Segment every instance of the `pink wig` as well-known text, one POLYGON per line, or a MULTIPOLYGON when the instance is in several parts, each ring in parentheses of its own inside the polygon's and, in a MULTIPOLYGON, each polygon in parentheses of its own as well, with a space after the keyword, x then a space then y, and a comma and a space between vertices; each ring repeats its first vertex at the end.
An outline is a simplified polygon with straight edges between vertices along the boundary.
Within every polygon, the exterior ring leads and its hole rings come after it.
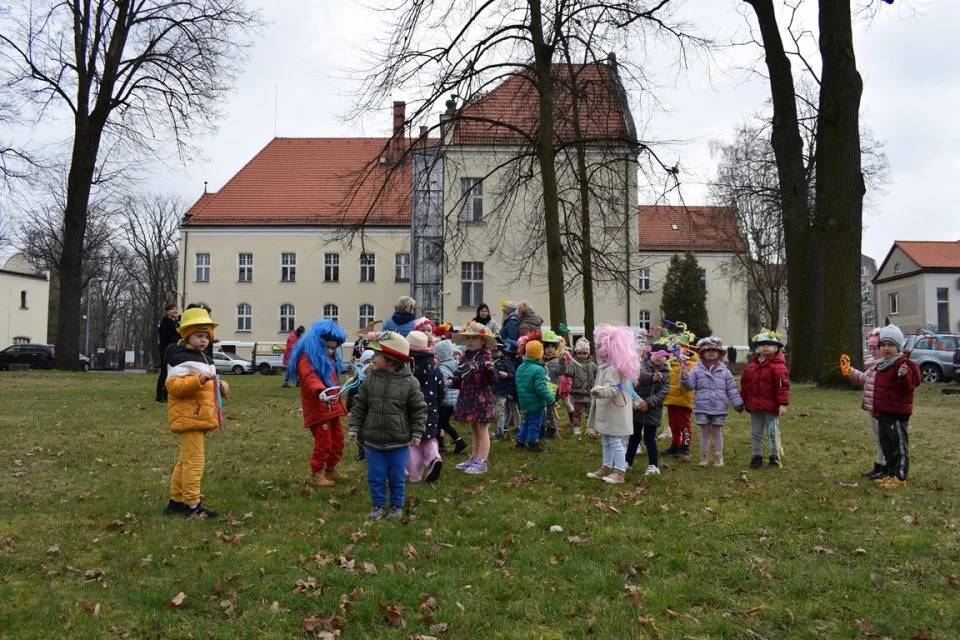
POLYGON ((605 324, 596 325, 594 332, 597 358, 610 363, 620 376, 632 382, 636 381, 638 377, 640 364, 633 332, 629 327, 605 324))

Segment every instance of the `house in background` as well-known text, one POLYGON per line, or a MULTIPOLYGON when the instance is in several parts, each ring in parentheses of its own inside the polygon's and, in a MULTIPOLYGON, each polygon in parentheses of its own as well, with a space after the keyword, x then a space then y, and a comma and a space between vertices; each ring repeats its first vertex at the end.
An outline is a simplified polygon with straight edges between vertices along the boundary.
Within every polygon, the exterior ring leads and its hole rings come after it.
POLYGON ((960 241, 896 241, 883 261, 874 278, 878 324, 894 323, 906 333, 912 333, 921 328, 948 333, 960 333, 960 241))
POLYGON ((47 273, 38 272, 22 254, 15 254, 8 259, 0 271, 0 349, 12 344, 47 343, 47 322, 50 281, 47 273))
POLYGON ((746 251, 746 245, 738 230, 736 215, 731 208, 710 206, 694 207, 657 205, 639 206, 639 239, 637 261, 640 271, 639 323, 646 328, 662 325, 661 304, 661 288, 673 255, 692 250, 700 265, 706 290, 706 305, 710 326, 714 334, 723 338, 727 345, 744 346, 749 344, 747 283, 731 277, 729 263, 738 254, 746 251))
POLYGON ((877 317, 876 306, 875 287, 873 280, 877 273, 877 268, 876 261, 871 257, 861 254, 861 268, 860 272, 861 288, 861 301, 862 337, 865 344, 870 331, 877 326, 877 317))

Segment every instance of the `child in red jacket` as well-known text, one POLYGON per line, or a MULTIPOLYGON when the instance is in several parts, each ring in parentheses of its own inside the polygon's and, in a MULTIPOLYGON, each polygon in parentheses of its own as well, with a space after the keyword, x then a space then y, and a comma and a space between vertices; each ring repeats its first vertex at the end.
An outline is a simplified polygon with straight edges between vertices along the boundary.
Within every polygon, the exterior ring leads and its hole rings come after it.
POLYGON ((780 437, 779 420, 786 412, 789 401, 789 373, 781 349, 780 335, 774 331, 764 329, 751 340, 755 346, 755 352, 751 361, 741 376, 741 394, 746 410, 751 414, 752 440, 752 449, 753 455, 750 466, 755 469, 762 467, 763 438, 766 433, 769 440, 770 452, 768 468, 778 468, 782 466, 782 447, 780 437))
POLYGON ((344 437, 341 421, 346 412, 340 393, 339 375, 344 368, 340 348, 346 337, 344 331, 332 320, 323 320, 314 323, 296 344, 290 357, 291 366, 295 366, 299 383, 304 424, 313 433, 314 445, 310 463, 312 473, 311 482, 318 487, 332 487, 336 480, 347 479, 336 470, 344 449, 344 437))
POLYGON ((902 332, 896 325, 888 325, 881 330, 879 338, 879 357, 875 363, 876 373, 874 383, 873 414, 878 420, 878 432, 886 463, 886 477, 875 479, 875 483, 887 490, 904 487, 909 467, 909 459, 907 425, 912 411, 914 390, 920 384, 921 378, 918 365, 901 352, 904 337, 902 332))

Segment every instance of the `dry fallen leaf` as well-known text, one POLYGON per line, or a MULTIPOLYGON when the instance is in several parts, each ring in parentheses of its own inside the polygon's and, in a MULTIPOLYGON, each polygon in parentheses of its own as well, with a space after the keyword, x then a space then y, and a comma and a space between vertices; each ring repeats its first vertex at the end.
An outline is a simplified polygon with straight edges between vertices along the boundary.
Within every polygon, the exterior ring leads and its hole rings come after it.
POLYGON ((447 623, 437 623, 430 626, 428 630, 430 634, 438 635, 444 633, 448 630, 449 626, 447 623))
POLYGON ((368 574, 377 574, 377 569, 374 563, 363 562, 362 564, 364 572, 368 574))
POLYGON ((180 607, 183 603, 186 597, 185 593, 180 592, 175 596, 167 603, 166 608, 173 608, 180 607))
POLYGON ((103 570, 96 569, 92 569, 84 572, 84 579, 88 581, 97 581, 101 580, 104 574, 103 570))
POLYGON ((818 545, 813 548, 813 551, 818 554, 825 555, 831 555, 835 552, 831 549, 824 547, 818 545))
POLYGON ((589 543, 589 539, 585 537, 577 536, 568 536, 568 541, 573 544, 578 545, 584 545, 589 543))
POLYGON ((861 634, 867 637, 875 637, 880 634, 879 630, 875 627, 871 621, 866 619, 855 619, 855 624, 861 634))
POLYGON ((907 515, 902 518, 905 523, 909 524, 920 525, 921 518, 919 514, 914 513, 914 514, 907 515))
POLYGON ((739 612, 740 615, 745 617, 754 618, 760 613, 765 610, 766 610, 767 606, 765 605, 759 605, 739 612))
POLYGON ((303 630, 309 633, 322 628, 320 632, 320 637, 333 638, 340 636, 340 631, 346 627, 347 623, 346 619, 335 615, 327 616, 322 612, 302 618, 301 625, 303 630))
POLYGON ((388 606, 378 602, 378 607, 383 614, 389 624, 396 626, 405 626, 404 620, 403 620, 404 608, 400 603, 393 601, 388 606))
POLYGON ((409 559, 414 559, 419 555, 417 549, 413 545, 408 543, 404 549, 404 555, 409 559))

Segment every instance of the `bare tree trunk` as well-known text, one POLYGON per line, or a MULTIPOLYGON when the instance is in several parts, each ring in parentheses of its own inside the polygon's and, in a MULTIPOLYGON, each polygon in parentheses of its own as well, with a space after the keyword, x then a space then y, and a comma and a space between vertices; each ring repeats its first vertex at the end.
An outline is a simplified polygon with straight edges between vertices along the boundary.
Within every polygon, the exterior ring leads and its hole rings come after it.
POLYGON ((820 51, 823 64, 820 91, 820 107, 817 134, 816 175, 816 211, 824 226, 824 270, 831 276, 824 281, 824 315, 830 318, 831 330, 825 334, 824 353, 829 355, 822 364, 821 385, 847 384, 835 362, 840 353, 850 354, 858 364, 862 362, 860 283, 860 265, 863 197, 865 192, 861 163, 859 111, 863 85, 856 65, 852 29, 850 0, 819 0, 820 51))
POLYGON ((531 37, 534 53, 534 64, 539 93, 539 128, 536 144, 536 153, 538 158, 543 189, 544 221, 546 236, 547 274, 549 301, 549 325, 556 331, 561 324, 566 325, 566 315, 564 293, 563 253, 555 159, 556 155, 554 144, 554 80, 552 74, 552 46, 545 41, 543 30, 543 16, 540 0, 529 0, 531 37))
POLYGON ((799 129, 794 82, 790 62, 784 50, 772 0, 745 0, 755 11, 762 36, 774 110, 771 139, 776 159, 784 224, 784 244, 786 253, 789 315, 788 342, 791 358, 791 377, 800 380, 819 380, 823 359, 823 272, 819 234, 812 220, 804 169, 803 144, 799 129))

